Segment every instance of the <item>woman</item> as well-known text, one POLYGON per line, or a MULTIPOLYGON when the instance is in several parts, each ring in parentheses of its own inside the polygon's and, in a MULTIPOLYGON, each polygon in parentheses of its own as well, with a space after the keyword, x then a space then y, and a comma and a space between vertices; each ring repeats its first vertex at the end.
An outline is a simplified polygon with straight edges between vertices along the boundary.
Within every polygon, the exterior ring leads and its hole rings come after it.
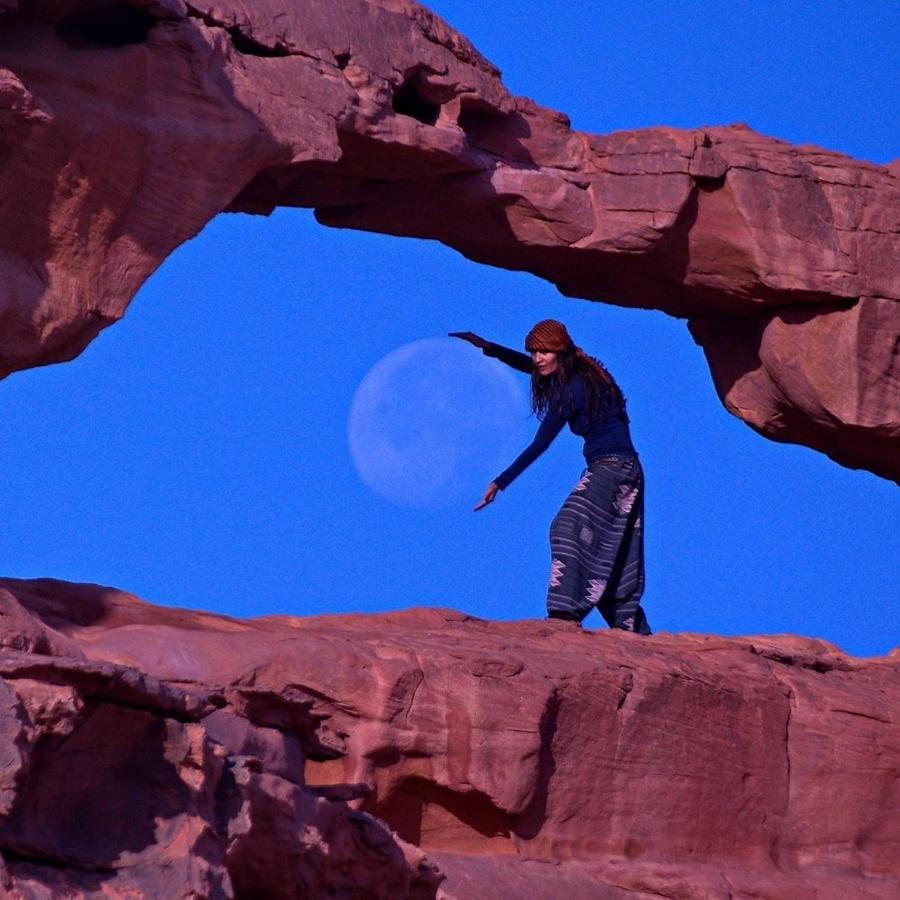
POLYGON ((550 531, 552 561, 547 603, 549 617, 581 622, 595 605, 610 626, 642 634, 652 633, 640 604, 644 583, 643 560, 643 471, 630 437, 623 394, 603 365, 575 346, 563 323, 547 319, 536 324, 524 342, 530 356, 487 341, 470 332, 451 333, 516 369, 531 374, 532 407, 542 421, 533 442, 489 486, 476 511, 487 505, 548 447, 566 423, 574 433, 584 438, 586 470, 554 519, 550 531))

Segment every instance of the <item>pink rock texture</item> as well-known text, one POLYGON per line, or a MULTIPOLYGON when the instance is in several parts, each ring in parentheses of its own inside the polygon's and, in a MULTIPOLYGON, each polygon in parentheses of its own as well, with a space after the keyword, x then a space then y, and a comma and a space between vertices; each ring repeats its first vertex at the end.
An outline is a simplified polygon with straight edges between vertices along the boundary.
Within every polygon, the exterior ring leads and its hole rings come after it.
POLYGON ((900 886, 900 651, 879 659, 853 659, 824 642, 784 636, 730 639, 664 634, 645 639, 621 632, 583 632, 568 622, 486 622, 448 610, 420 610, 378 615, 263 618, 241 621, 201 612, 155 607, 119 591, 87 584, 0 580, 0 727, 4 735, 0 783, 1 882, 9 897, 82 896, 225 897, 423 897, 497 900, 630 897, 895 898, 900 886))
MULTIPOLYGON (((369 794, 367 785, 310 788, 303 772, 307 757, 334 758, 336 750, 322 746, 315 735, 321 722, 312 697, 285 685, 280 695, 255 685, 252 669, 233 684, 163 678, 83 651, 79 639, 82 627, 103 630, 108 599, 120 596, 136 611, 132 599, 114 592, 43 584, 0 587, 0 747, 0 888, 8 898, 80 897, 213 898, 244 897, 289 898, 341 897, 382 898, 433 896, 440 877, 419 849, 406 844, 367 811, 351 809, 345 799, 369 794)), ((224 619, 158 611, 156 638, 209 626, 211 635, 240 634, 241 626, 224 619)), ((185 661, 191 647, 174 642, 170 649, 185 661)))
POLYGON ((840 463, 900 480, 900 268, 900 181, 896 164, 883 168, 812 147, 795 147, 737 126, 678 131, 660 127, 601 136, 572 132, 566 117, 508 93, 496 69, 462 36, 412 0, 333 0, 321 3, 154 0, 0 0, 0 184, 4 205, 0 234, 0 373, 72 358, 103 328, 122 316, 132 295, 167 255, 224 209, 268 214, 277 204, 313 207, 324 224, 436 239, 483 263, 534 272, 573 296, 665 311, 685 318, 708 360, 716 388, 727 409, 770 438, 813 446, 840 463))

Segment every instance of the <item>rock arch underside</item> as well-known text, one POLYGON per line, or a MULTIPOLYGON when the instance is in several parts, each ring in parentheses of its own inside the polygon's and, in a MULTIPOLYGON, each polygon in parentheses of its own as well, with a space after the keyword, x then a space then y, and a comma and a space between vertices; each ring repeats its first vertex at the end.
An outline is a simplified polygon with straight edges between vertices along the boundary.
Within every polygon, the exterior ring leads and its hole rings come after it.
MULTIPOLYGON (((363 616, 247 620, 152 606, 110 587, 7 579, 0 582, 0 887, 3 896, 479 898, 895 898, 900 890, 900 654, 860 661, 813 640, 581 632, 566 622, 489 623, 441 609, 363 616)), ((313 207, 322 224, 440 240, 475 261, 533 272, 575 297, 664 311, 687 320, 726 408, 768 438, 813 446, 841 464, 900 480, 900 170, 762 136, 743 126, 642 130, 599 136, 572 131, 565 116, 508 93, 496 68, 434 14, 409 0, 334 0, 319 3, 141 0, 0 0, 0 374, 74 358, 103 327, 117 321, 140 286, 172 251, 223 210, 266 214, 279 205, 313 207)))
POLYGON ((166 256, 224 209, 266 214, 279 205, 313 207, 324 224, 439 240, 478 262, 533 272, 571 296, 663 311, 685 319, 708 360, 715 386, 727 409, 769 438, 813 446, 841 464, 900 480, 900 172, 811 147, 795 147, 739 126, 679 130, 652 128, 603 136, 572 131, 565 116, 508 93, 495 67, 430 11, 408 0, 331 0, 327 3, 223 2, 186 4, 178 0, 0 0, 0 173, 4 211, 0 228, 0 374, 70 358, 123 313, 131 297, 166 256))

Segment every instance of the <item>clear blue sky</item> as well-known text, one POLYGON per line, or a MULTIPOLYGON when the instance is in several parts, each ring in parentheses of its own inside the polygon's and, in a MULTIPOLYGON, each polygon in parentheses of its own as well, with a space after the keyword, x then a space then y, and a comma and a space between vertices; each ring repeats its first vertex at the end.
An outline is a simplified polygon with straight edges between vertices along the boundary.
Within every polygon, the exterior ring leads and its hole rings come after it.
MULTIPOLYGON (((628 395, 635 439, 647 474, 647 612, 655 629, 733 634, 792 632, 827 639, 858 655, 883 653, 900 642, 899 490, 870 474, 843 469, 811 450, 767 442, 724 411, 715 396, 704 360, 681 322, 653 313, 565 299, 533 276, 481 267, 436 244, 321 228, 307 211, 292 210, 269 217, 221 216, 170 258, 140 292, 124 321, 108 330, 74 363, 16 374, 0 385, 3 530, 0 534, 0 572, 16 577, 50 577, 115 585, 157 603, 204 608, 234 615, 375 611, 422 605, 449 606, 492 619, 543 616, 550 520, 581 471, 580 442, 567 433, 491 507, 476 515, 470 510, 497 469, 474 460, 464 500, 449 508, 404 507, 374 494, 358 476, 348 448, 347 421, 354 394, 370 368, 402 345, 466 328, 517 346, 534 320, 562 318, 578 342, 607 362, 628 395)), ((576 128, 598 132, 662 124, 683 127, 744 121, 761 132, 883 163, 900 156, 900 65, 897 53, 900 4, 889 2, 626 3, 548 2, 475 4, 446 0, 430 4, 502 69, 509 89, 569 114, 576 128)), ((535 427, 524 408, 508 439, 512 458, 535 427)), ((470 396, 474 417, 490 415, 478 396, 470 396)))

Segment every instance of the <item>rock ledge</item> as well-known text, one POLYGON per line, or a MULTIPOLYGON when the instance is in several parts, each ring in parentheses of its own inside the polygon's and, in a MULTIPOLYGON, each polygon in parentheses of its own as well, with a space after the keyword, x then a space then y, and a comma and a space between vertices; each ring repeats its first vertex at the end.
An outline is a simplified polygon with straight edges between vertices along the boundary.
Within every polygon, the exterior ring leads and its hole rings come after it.
POLYGON ((560 621, 487 622, 449 610, 419 609, 387 614, 245 620, 150 605, 122 592, 89 584, 0 580, 0 723, 6 748, 0 774, 0 878, 9 897, 79 896, 240 897, 260 890, 268 897, 498 898, 739 897, 896 897, 900 882, 900 650, 878 659, 853 659, 824 642, 788 636, 736 638, 664 634, 645 639, 619 632, 586 632, 560 621))

